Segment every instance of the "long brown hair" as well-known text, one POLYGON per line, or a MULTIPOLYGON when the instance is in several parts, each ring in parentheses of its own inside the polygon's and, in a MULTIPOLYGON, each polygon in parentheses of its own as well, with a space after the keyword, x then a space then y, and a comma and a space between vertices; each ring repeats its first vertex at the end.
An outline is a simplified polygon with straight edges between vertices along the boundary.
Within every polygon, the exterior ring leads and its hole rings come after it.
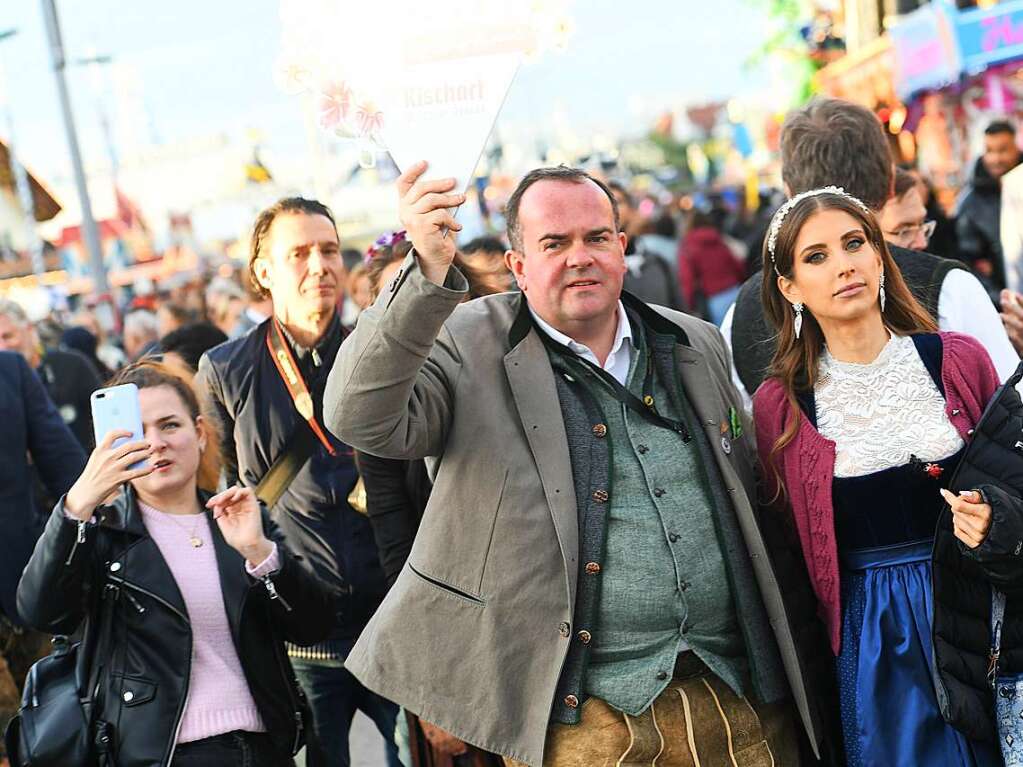
POLYGON ((172 388, 184 403, 194 423, 203 415, 203 432, 206 438, 206 445, 201 453, 197 474, 197 484, 200 489, 214 493, 218 486, 221 463, 219 444, 218 424, 215 419, 204 413, 194 386, 194 374, 185 364, 170 356, 162 357, 146 357, 122 370, 109 382, 108 386, 133 383, 140 389, 164 386, 172 388))
POLYGON ((791 280, 793 276, 795 245, 802 227, 811 216, 821 210, 840 210, 855 218, 862 227, 871 246, 881 257, 885 281, 886 303, 882 318, 885 324, 894 334, 903 335, 937 331, 936 322, 911 293, 889 251, 876 217, 862 208, 856 200, 842 194, 827 192, 804 198, 789 210, 778 231, 773 258, 769 248, 769 239, 765 241, 763 259, 765 267, 761 295, 765 315, 777 331, 775 352, 766 375, 781 382, 789 404, 789 416, 785 429, 772 447, 771 457, 786 447, 794 438, 799 429, 800 413, 797 394, 811 390, 819 374, 819 358, 824 345, 824 336, 819 324, 810 312, 804 308, 801 335, 797 340, 794 330, 794 312, 791 304, 782 294, 775 277, 779 274, 791 280))

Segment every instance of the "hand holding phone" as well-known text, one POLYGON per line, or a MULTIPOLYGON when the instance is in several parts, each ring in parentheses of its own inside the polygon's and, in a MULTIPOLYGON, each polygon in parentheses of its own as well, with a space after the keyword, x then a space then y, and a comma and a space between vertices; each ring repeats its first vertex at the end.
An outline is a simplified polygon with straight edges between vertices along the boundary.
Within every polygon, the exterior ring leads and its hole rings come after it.
POLYGON ((128 441, 132 436, 131 432, 124 430, 110 431, 91 454, 83 472, 65 497, 65 509, 72 516, 81 520, 89 520, 98 506, 123 484, 150 474, 155 469, 145 460, 152 450, 146 441, 128 441))
POLYGON ((146 460, 152 451, 144 438, 137 388, 133 383, 97 390, 91 397, 92 411, 97 444, 91 455, 83 472, 65 498, 65 510, 77 519, 88 520, 99 505, 124 483, 150 474, 154 469, 146 460))

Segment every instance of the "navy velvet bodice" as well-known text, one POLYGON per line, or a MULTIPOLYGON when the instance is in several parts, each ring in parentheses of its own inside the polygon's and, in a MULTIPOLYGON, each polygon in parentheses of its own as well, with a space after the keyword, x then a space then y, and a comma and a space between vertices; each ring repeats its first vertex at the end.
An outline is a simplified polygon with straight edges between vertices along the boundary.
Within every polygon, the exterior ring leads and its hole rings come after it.
POLYGON ((934 463, 943 470, 937 478, 928 475, 923 462, 916 462, 861 476, 834 479, 832 487, 834 516, 837 542, 840 553, 932 539, 939 514, 944 503, 938 489, 946 488, 965 447, 953 455, 934 463))

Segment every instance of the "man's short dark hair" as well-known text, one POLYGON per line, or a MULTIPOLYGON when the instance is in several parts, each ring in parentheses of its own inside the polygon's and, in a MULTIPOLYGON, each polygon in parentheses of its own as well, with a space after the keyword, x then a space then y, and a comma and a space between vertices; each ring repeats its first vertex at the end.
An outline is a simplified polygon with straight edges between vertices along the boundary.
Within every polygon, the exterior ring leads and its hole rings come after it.
POLYGON ((197 370, 200 358, 208 350, 228 340, 228 336, 211 323, 205 322, 198 322, 185 325, 165 335, 159 342, 160 350, 165 353, 172 352, 178 354, 193 370, 197 370))
POLYGON ((1015 137, 1016 133, 1016 128, 1010 121, 1003 119, 992 121, 985 129, 984 134, 989 135, 1008 134, 1015 137))
POLYGON ((635 200, 633 195, 627 186, 622 182, 612 179, 607 182, 607 186, 613 192, 619 194, 629 208, 635 208, 635 200))
POLYGON ((506 250, 505 245, 502 240, 494 236, 480 236, 471 240, 459 249, 463 255, 473 255, 477 253, 491 254, 503 257, 506 250))
POLYGON ((858 198, 873 210, 879 211, 888 199, 893 179, 893 162, 889 144, 882 125, 872 111, 859 105, 836 99, 814 99, 807 105, 788 114, 783 127, 781 137, 782 176, 790 195, 831 185, 842 187, 849 194, 858 198))
POLYGON ((259 282, 255 273, 255 262, 261 255, 263 245, 273 223, 277 217, 283 214, 296 214, 319 215, 326 217, 332 224, 335 234, 339 238, 335 219, 329 208, 319 201, 300 197, 291 197, 281 199, 258 214, 253 227, 250 246, 249 267, 250 278, 253 288, 261 298, 269 297, 270 293, 259 282))
POLYGON ((894 189, 893 199, 901 199, 904 195, 917 186, 917 178, 910 172, 901 167, 897 167, 895 173, 894 184, 893 191, 894 189))
POLYGON ((541 181, 554 181, 581 184, 587 181, 593 182, 607 195, 612 207, 615 229, 619 230, 619 214, 617 202, 613 194, 606 184, 583 170, 562 165, 560 166, 534 169, 524 176, 508 200, 505 211, 507 235, 512 248, 521 252, 523 246, 519 221, 519 208, 523 194, 534 184, 541 181))

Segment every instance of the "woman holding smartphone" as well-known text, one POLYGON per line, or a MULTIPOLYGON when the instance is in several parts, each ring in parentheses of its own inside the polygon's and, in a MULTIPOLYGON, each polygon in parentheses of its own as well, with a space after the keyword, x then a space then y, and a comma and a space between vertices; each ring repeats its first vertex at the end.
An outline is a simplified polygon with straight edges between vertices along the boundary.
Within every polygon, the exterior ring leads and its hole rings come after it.
POLYGON ((284 640, 308 646, 328 635, 333 614, 330 595, 303 561, 290 551, 249 488, 235 487, 213 496, 205 488, 213 485, 218 470, 214 427, 202 414, 188 375, 155 360, 139 362, 119 374, 112 383, 136 385, 144 439, 113 446, 132 432, 115 430, 100 440, 80 478, 57 505, 23 575, 18 591, 18 611, 36 629, 59 634, 73 633, 84 620, 81 678, 97 673, 95 717, 109 736, 113 762, 121 767, 162 764, 172 767, 284 767, 303 742, 307 710, 284 649, 284 640), (96 658, 101 636, 108 651, 96 658))

